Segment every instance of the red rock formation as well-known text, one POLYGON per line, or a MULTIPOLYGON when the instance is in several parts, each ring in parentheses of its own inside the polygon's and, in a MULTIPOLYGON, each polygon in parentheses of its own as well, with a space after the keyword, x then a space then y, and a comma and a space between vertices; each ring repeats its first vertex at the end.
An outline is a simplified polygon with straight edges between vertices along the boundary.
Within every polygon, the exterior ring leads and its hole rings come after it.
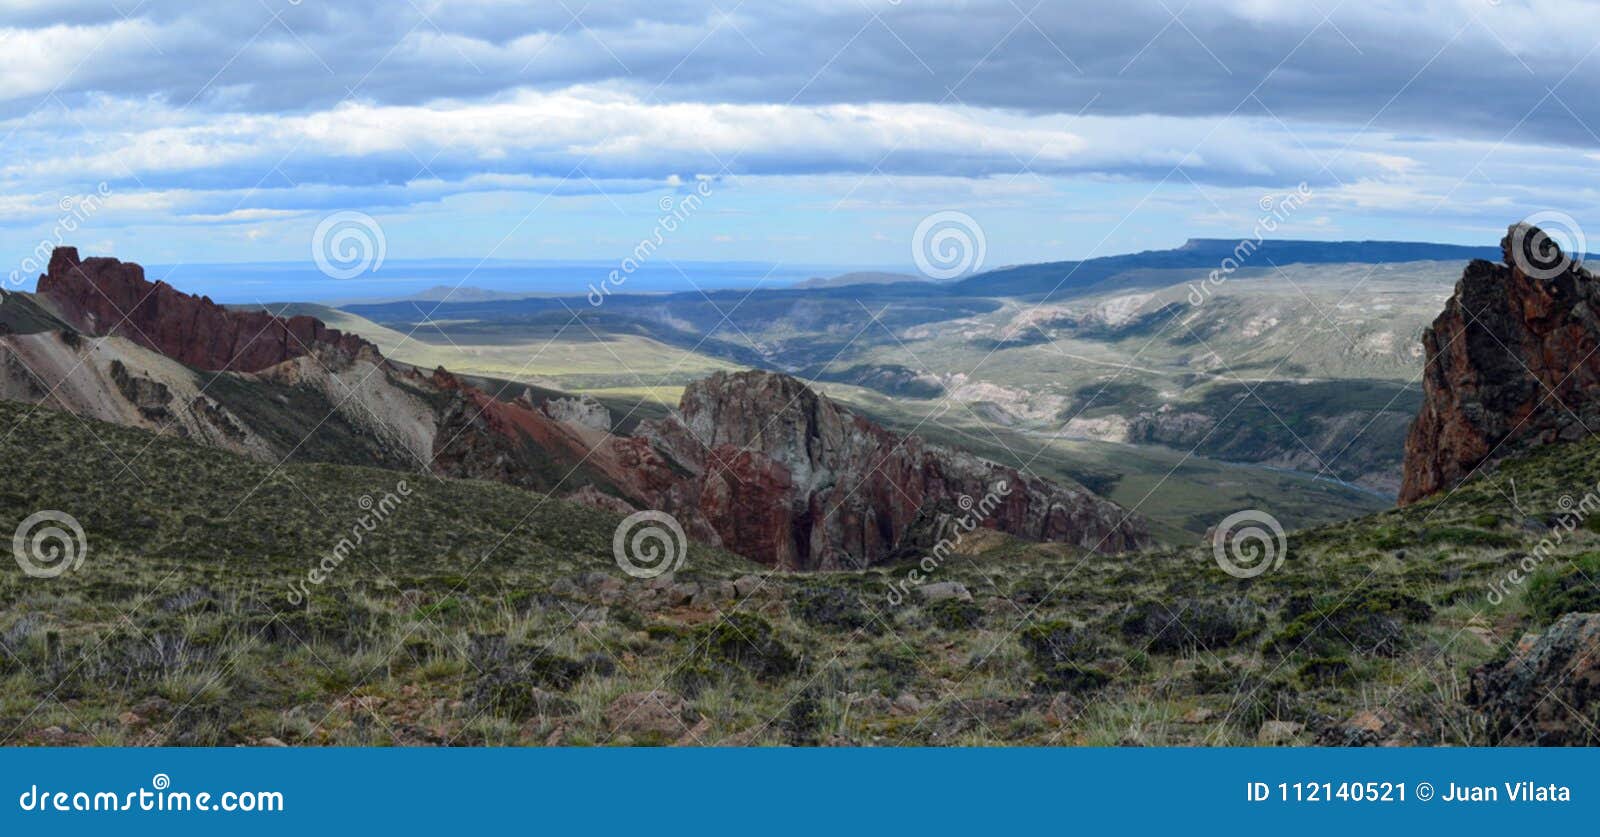
POLYGON ((1400 504, 1408 504, 1457 484, 1483 464, 1531 446, 1581 438, 1600 428, 1600 324, 1600 283, 1558 249, 1542 231, 1517 224, 1502 241, 1503 265, 1477 259, 1468 265, 1443 313, 1425 334, 1424 404, 1407 438, 1400 504))
POLYGON ((79 259, 76 248, 64 247, 54 250, 47 273, 39 278, 38 294, 51 302, 65 320, 83 333, 97 336, 118 335, 200 370, 254 372, 309 353, 311 346, 325 344, 353 355, 365 349, 376 353, 376 348, 355 335, 346 335, 309 316, 279 318, 265 312, 229 310, 205 297, 182 293, 163 282, 149 283, 141 266, 108 258, 79 259))
POLYGON ((929 444, 917 436, 900 436, 846 410, 792 377, 766 372, 719 373, 687 387, 675 419, 642 425, 639 432, 694 475, 688 497, 681 497, 715 529, 722 543, 732 550, 781 567, 796 569, 836 569, 874 564, 913 546, 919 530, 932 530, 941 515, 970 516, 980 525, 1030 539, 1070 543, 1106 554, 1139 548, 1151 542, 1141 523, 1120 508, 1083 490, 1055 485, 961 452, 929 444))

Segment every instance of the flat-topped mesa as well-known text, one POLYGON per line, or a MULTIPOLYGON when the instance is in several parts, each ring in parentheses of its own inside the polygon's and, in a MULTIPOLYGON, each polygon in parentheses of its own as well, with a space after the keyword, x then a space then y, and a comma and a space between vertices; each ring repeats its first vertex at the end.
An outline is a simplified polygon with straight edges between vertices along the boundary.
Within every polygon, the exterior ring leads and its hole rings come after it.
POLYGON ((353 334, 345 334, 310 316, 278 317, 264 311, 227 309, 206 297, 182 293, 164 282, 148 282, 140 265, 111 258, 80 259, 76 247, 55 248, 47 272, 39 278, 37 293, 53 306, 57 315, 85 334, 97 336, 118 335, 199 370, 256 372, 327 346, 352 357, 366 350, 377 356, 377 347, 353 334))
POLYGON ((1456 485, 1481 466, 1528 447, 1583 438, 1600 427, 1600 304, 1600 283, 1539 228, 1514 224, 1501 242, 1503 264, 1474 259, 1466 268, 1444 310, 1425 333, 1424 403, 1407 439, 1400 503, 1405 505, 1456 485))
POLYGON ((1067 543, 1110 554, 1145 547, 1152 540, 1140 521, 1116 505, 1082 489, 1050 483, 966 453, 897 434, 843 408, 790 376, 762 371, 717 374, 688 386, 680 403, 679 418, 644 425, 639 432, 695 474, 693 491, 686 499, 732 550, 789 569, 838 569, 873 565, 920 546, 916 539, 950 518, 974 518, 974 524, 1029 539, 1067 543))

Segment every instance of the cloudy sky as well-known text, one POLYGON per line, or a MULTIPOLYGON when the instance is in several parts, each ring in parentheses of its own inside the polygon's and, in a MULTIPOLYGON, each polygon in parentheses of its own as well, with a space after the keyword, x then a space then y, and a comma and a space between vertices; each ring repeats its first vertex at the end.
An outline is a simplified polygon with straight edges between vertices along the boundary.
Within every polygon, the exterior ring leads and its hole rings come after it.
POLYGON ((17 265, 70 214, 72 241, 87 251, 147 262, 308 261, 314 232, 329 214, 353 209, 381 225, 389 258, 612 259, 652 233, 662 206, 699 187, 704 204, 669 236, 661 252, 673 259, 910 266, 912 233, 929 213, 956 209, 982 225, 988 265, 1084 257, 1250 233, 1264 203, 1305 183, 1313 196, 1284 226, 1285 236, 1491 243, 1511 220, 1551 209, 1600 226, 1600 8, 1574 0, 1134 0, 1117 3, 1020 0, 617 0, 463 0, 239 0, 235 2, 0 0, 0 245, 17 265))

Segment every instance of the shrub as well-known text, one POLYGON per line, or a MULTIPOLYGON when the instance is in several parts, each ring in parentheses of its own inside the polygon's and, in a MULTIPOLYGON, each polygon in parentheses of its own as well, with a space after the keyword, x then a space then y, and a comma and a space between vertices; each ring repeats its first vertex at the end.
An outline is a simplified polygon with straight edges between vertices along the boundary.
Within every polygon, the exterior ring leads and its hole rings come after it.
POLYGON ((1444 527, 1425 531, 1419 540, 1422 545, 1434 545, 1445 544, 1459 546, 1472 546, 1505 548, 1520 545, 1521 539, 1515 536, 1461 527, 1444 527))
POLYGON ((1587 553, 1562 566, 1544 567, 1534 573, 1527 582, 1526 601, 1531 612, 1542 623, 1550 623, 1566 613, 1600 611, 1600 553, 1587 553))
POLYGON ((1170 605, 1149 599, 1124 608, 1120 628, 1125 637, 1147 639, 1149 649, 1159 652, 1172 652, 1190 648, 1210 650, 1232 646, 1259 633, 1267 620, 1261 608, 1245 596, 1205 599, 1179 599, 1170 605))
POLYGON ((891 696, 899 694, 915 681, 922 669, 921 664, 915 652, 898 641, 891 641, 870 649, 867 658, 867 665, 876 672, 881 674, 881 678, 874 678, 873 685, 879 687, 881 692, 891 696))
POLYGON ((981 623, 984 612, 981 606, 973 602, 950 598, 933 602, 923 607, 923 613, 934 626, 943 630, 954 631, 971 629, 976 627, 981 623))
MULTIPOLYGON (((674 671, 669 679, 678 691, 693 699, 710 687, 748 675, 764 681, 773 681, 794 673, 800 669, 800 658, 779 639, 776 629, 762 617, 752 613, 734 612, 717 621, 698 626, 681 636, 689 646, 688 656, 674 671)), ((664 637, 668 635, 666 631, 656 632, 652 631, 664 637)))
POLYGON ((1352 594, 1329 594, 1314 600, 1307 596, 1295 596, 1286 606, 1284 616, 1286 623, 1269 644, 1273 650, 1285 654, 1299 651, 1316 655, 1331 655, 1347 651, 1353 645, 1359 653, 1393 657, 1404 645, 1406 624, 1426 621, 1432 614, 1432 608, 1425 602, 1409 594, 1386 588, 1362 589, 1352 594))
POLYGON ((795 697, 789 704, 786 716, 780 724, 786 741, 793 746, 813 746, 819 743, 822 730, 827 720, 827 714, 818 689, 808 688, 795 697))
POLYGON ((1335 686, 1345 684, 1352 680, 1352 665, 1349 659, 1343 656, 1315 657, 1301 665, 1298 670, 1298 675, 1301 681, 1309 685, 1326 685, 1335 686))
POLYGON ((867 630, 875 634, 881 633, 882 627, 862 602, 858 594, 841 587, 830 586, 797 590, 793 607, 795 616, 810 625, 844 631, 867 630))
POLYGON ((1032 625, 1021 632, 1019 641, 1039 671, 1037 686, 1055 691, 1086 691, 1102 686, 1110 680, 1110 676, 1093 665, 1102 653, 1101 645, 1088 631, 1065 622, 1054 621, 1032 625))

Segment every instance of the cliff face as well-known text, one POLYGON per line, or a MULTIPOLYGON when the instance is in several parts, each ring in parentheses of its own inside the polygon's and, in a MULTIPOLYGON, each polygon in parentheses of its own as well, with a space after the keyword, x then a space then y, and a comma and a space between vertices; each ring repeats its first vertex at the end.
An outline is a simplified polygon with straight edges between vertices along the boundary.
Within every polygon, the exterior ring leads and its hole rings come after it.
POLYGON ((355 335, 346 335, 309 316, 279 318, 262 311, 231 311, 204 297, 182 293, 163 282, 149 283, 141 266, 108 258, 80 259, 76 248, 65 247, 54 250, 47 273, 39 278, 38 291, 78 331, 98 336, 117 335, 199 370, 253 372, 311 353, 313 346, 325 345, 353 355, 366 349, 376 355, 376 348, 355 335))
POLYGON ((102 258, 80 260, 75 249, 57 249, 38 292, 72 329, 0 340, 0 360, 15 358, 24 369, 0 380, 0 393, 44 401, 110 421, 184 433, 275 462, 290 456, 427 469, 445 476, 495 480, 609 509, 655 509, 674 515, 690 536, 773 566, 796 569, 863 567, 924 546, 955 516, 1022 537, 1112 553, 1150 544, 1143 525, 1117 506, 1079 488, 1055 485, 915 437, 897 435, 836 405, 789 376, 763 372, 719 374, 687 388, 677 416, 641 425, 632 437, 608 432, 610 415, 599 403, 563 398, 537 405, 529 395, 505 399, 467 384, 441 367, 429 376, 385 359, 374 345, 309 317, 279 318, 263 312, 233 310, 145 279, 140 266, 102 258), (108 337, 102 351, 128 356, 102 374, 81 359, 90 348, 77 333, 108 337), (193 369, 229 373, 202 380, 193 369))
POLYGON ((1407 504, 1454 486, 1482 464, 1531 446, 1578 439, 1600 428, 1600 334, 1600 284, 1538 229, 1514 225, 1502 242, 1502 264, 1475 259, 1467 267, 1445 309, 1425 334, 1424 404, 1407 437, 1400 504, 1407 504))

